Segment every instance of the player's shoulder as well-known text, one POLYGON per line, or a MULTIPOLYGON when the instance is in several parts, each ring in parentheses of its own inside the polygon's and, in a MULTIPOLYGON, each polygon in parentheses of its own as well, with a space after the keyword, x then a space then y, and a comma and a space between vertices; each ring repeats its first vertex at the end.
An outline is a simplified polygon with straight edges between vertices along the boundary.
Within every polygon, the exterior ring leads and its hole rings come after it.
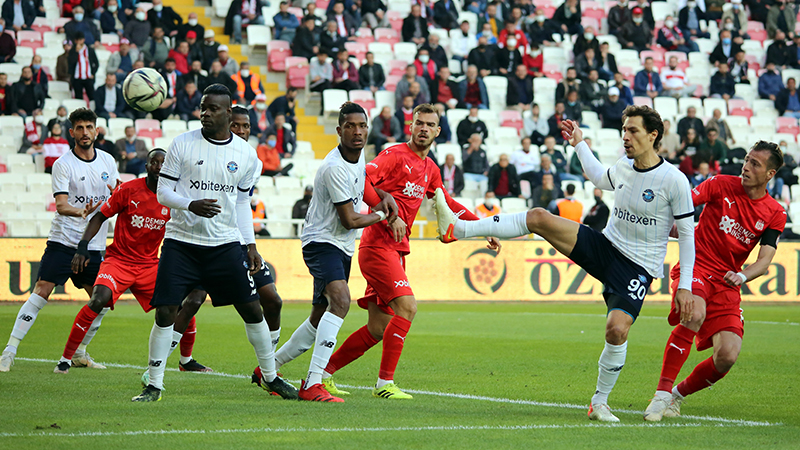
POLYGON ((96 160, 104 165, 108 165, 116 167, 116 160, 107 152, 103 150, 95 148, 96 160))
POLYGON ((133 192, 138 191, 143 189, 147 189, 146 182, 146 178, 138 178, 122 183, 117 189, 118 192, 133 192))

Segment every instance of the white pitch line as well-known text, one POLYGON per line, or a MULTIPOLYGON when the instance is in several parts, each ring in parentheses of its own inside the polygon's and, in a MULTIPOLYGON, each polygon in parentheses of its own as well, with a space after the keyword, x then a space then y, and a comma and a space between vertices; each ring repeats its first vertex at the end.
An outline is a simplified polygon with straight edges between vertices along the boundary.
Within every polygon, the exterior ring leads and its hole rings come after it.
MULTIPOLYGON (((307 428, 300 427, 284 428, 254 428, 209 430, 197 429, 169 430, 145 430, 106 432, 102 431, 66 433, 59 432, 25 433, 0 433, 0 437, 10 438, 15 437, 102 437, 125 436, 160 435, 211 434, 277 433, 342 432, 358 432, 449 431, 479 431, 492 430, 515 431, 562 429, 583 429, 592 428, 596 429, 637 428, 661 428, 665 429, 678 428, 690 428, 703 427, 702 423, 692 423, 656 424, 643 423, 639 424, 552 424, 530 425, 482 425, 468 426, 462 425, 415 427, 377 427, 307 428)), ((722 427, 749 426, 754 425, 732 425, 717 425, 722 427)))
MULTIPOLYGON (((553 316, 565 316, 588 317, 606 318, 606 315, 602 314, 584 313, 566 313, 544 312, 521 312, 512 314, 517 315, 530 315, 553 316)), ((800 323, 796 322, 789 322, 763 321, 745 320, 745 325, 750 324, 779 325, 800 326, 800 323)), ((658 316, 638 316, 638 319, 661 320, 666 320, 666 317, 658 316)), ((449 314, 451 313, 430 312, 426 312, 425 315, 440 314, 449 314)))
MULTIPOLYGON (((530 400, 512 399, 443 392, 408 389, 403 388, 405 392, 416 394, 472 400, 486 401, 499 403, 515 404, 555 408, 586 410, 588 406, 584 405, 566 403, 544 402, 530 400)), ((766 421, 756 421, 740 419, 731 419, 709 416, 681 415, 687 419, 742 426, 779 426, 783 423, 774 423, 766 421)), ((251 375, 231 374, 220 372, 186 372, 191 374, 251 380, 251 375)), ((109 363, 101 363, 107 367, 146 370, 146 367, 125 364, 109 363)), ((46 359, 30 358, 15 358, 20 361, 50 363, 56 363, 59 361, 46 359)), ((642 411, 619 409, 615 409, 614 412, 628 414, 643 415, 642 411)), ((372 387, 340 384, 341 387, 363 390, 372 390, 372 387)), ((178 369, 169 368, 165 370, 178 373, 178 369)), ((298 383, 297 380, 289 380, 298 383)))

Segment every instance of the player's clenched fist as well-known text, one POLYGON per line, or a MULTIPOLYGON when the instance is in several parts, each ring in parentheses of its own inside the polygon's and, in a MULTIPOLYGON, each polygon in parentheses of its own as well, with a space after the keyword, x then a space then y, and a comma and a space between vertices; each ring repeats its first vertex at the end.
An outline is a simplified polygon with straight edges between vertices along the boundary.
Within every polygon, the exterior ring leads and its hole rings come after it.
POLYGON ((199 216, 207 218, 211 218, 215 216, 221 212, 221 207, 216 202, 218 201, 215 199, 204 199, 200 200, 196 200, 191 202, 188 209, 193 213, 199 216))

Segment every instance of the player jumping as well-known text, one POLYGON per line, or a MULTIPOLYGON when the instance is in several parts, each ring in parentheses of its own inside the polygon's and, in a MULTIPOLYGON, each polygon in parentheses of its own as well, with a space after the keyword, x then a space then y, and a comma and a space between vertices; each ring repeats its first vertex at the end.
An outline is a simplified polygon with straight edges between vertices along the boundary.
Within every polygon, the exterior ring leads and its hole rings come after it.
MULTIPOLYGON (((392 399, 409 399, 413 397, 400 390, 394 382, 394 375, 413 319, 417 310, 416 301, 405 271, 405 258, 410 252, 409 234, 424 197, 432 198, 437 188, 443 187, 439 168, 428 156, 431 145, 440 132, 438 111, 432 104, 423 104, 414 108, 411 129, 412 140, 406 143, 394 146, 382 152, 366 166, 368 178, 374 186, 392 195, 398 203, 399 219, 392 225, 377 224, 364 229, 359 248, 359 267, 368 284, 364 297, 358 300, 358 305, 369 313, 367 324, 352 334, 333 355, 325 371, 323 382, 330 391, 343 395, 348 393, 336 388, 331 375, 361 356, 379 342, 384 341, 377 383, 372 393, 374 397, 392 399)), ((464 220, 478 220, 471 212, 445 194, 447 204, 464 220)), ((489 237, 489 248, 499 251, 501 246, 497 239, 489 237)))
POLYGON ((205 89, 201 102, 201 129, 180 134, 171 144, 159 177, 157 192, 158 202, 172 209, 172 219, 167 223, 155 288, 151 305, 156 307, 156 320, 151 332, 149 351, 150 383, 133 401, 160 401, 166 360, 172 339, 173 327, 178 308, 183 298, 198 285, 208 292, 214 306, 233 305, 244 321, 248 339, 253 346, 266 384, 273 391, 285 398, 297 398, 297 389, 276 375, 273 349, 270 343, 269 330, 259 303, 252 275, 263 262, 256 249, 250 204, 250 193, 260 174, 260 166, 255 150, 230 131, 231 111, 231 93, 224 85, 214 84, 205 89), (243 238, 248 248, 247 254, 242 252, 239 241, 243 238))
MULTIPOLYGON (((106 249, 107 223, 102 224, 97 234, 84 248, 91 256, 91 261, 81 273, 73 273, 71 263, 81 240, 82 233, 88 221, 97 213, 96 209, 108 199, 119 178, 115 160, 108 153, 95 150, 94 145, 96 134, 96 114, 89 109, 79 108, 71 113, 69 119, 72 126, 69 131, 76 143, 72 151, 63 155, 54 163, 52 173, 52 186, 57 212, 53 221, 45 252, 40 263, 37 281, 29 298, 22 306, 15 322, 8 344, 0 357, 0 372, 8 372, 13 364, 18 346, 35 322, 39 312, 45 305, 55 286, 64 285, 69 278, 76 287, 84 289, 91 298, 95 281, 102 259, 101 252, 106 249)), ((98 328, 108 308, 103 308, 94 319, 72 358, 72 364, 77 367, 87 367, 106 369, 104 365, 94 362, 85 350, 98 328)))
POLYGON ((348 283, 352 256, 355 251, 356 230, 386 220, 388 211, 390 221, 396 220, 397 207, 391 195, 372 187, 366 176, 363 150, 368 132, 368 116, 361 106, 348 102, 340 108, 337 131, 341 143, 328 154, 315 176, 314 191, 301 237, 304 260, 314 280, 314 290, 311 314, 278 352, 291 355, 293 359, 314 345, 308 375, 299 394, 301 400, 328 402, 344 402, 341 398, 333 397, 321 383, 323 372, 335 347, 338 332, 349 309, 351 298, 348 283), (362 200, 374 210, 369 214, 359 214, 362 200))
MULTIPOLYGON (((740 307, 741 299, 740 286, 766 273, 776 252, 777 244, 787 219, 784 209, 767 193, 766 186, 783 164, 783 154, 776 144, 759 140, 751 149, 745 159, 741 177, 721 175, 708 179, 692 191, 695 207, 705 204, 695 235, 697 254, 692 288, 693 314, 689 320, 679 316, 674 306, 669 316, 669 324, 675 326, 666 344, 660 380, 655 394, 644 414, 646 421, 659 421, 664 417, 679 417, 681 404, 685 397, 710 386, 724 377, 735 363, 741 349, 744 323, 740 307), (713 346, 713 355, 699 364, 687 378, 677 386, 672 385, 689 355, 693 339, 699 352, 713 346), (761 246, 756 261, 742 270, 742 265, 759 242, 761 246)), ((671 274, 674 281, 679 270, 677 265, 671 274)))
POLYGON ((440 238, 445 242, 459 238, 481 236, 512 238, 534 233, 543 237, 558 251, 571 259, 605 286, 603 294, 608 308, 604 349, 600 355, 597 385, 588 414, 590 419, 608 422, 618 422, 607 404, 609 395, 625 363, 628 331, 639 314, 649 286, 653 278, 663 277, 663 265, 671 226, 676 222, 680 235, 680 277, 676 298, 682 320, 689 320, 692 316, 692 269, 694 264, 693 209, 689 182, 683 174, 656 153, 663 131, 663 122, 655 110, 642 106, 628 106, 624 112, 623 141, 625 156, 610 168, 605 168, 591 153, 576 122, 569 120, 562 122, 562 136, 573 145, 590 180, 600 189, 616 191, 611 220, 602 233, 572 221, 553 215, 541 208, 515 214, 502 214, 474 222, 459 220, 446 205, 443 192, 437 191, 436 208, 440 238))
MULTIPOLYGON (((92 218, 87 226, 72 262, 73 273, 78 274, 91 263, 91 256, 87 249, 89 242, 93 239, 107 219, 119 215, 114 232, 114 241, 108 248, 104 259, 100 266, 90 302, 81 309, 76 317, 62 356, 54 371, 63 374, 68 373, 73 355, 97 316, 107 306, 113 307, 120 295, 130 289, 146 313, 153 309, 150 303, 155 285, 158 261, 157 252, 164 235, 164 227, 170 217, 169 209, 159 204, 156 195, 158 177, 166 152, 157 147, 148 153, 146 165, 147 177, 133 180, 120 186, 111 197, 92 218)), ((181 342, 182 352, 187 346, 189 356, 194 343, 195 320, 193 314, 187 319, 191 333, 184 336, 188 343, 181 342)), ((182 361, 180 366, 182 371, 211 371, 191 358, 186 364, 182 361)), ((178 316, 186 315, 187 311, 182 309, 178 316)))

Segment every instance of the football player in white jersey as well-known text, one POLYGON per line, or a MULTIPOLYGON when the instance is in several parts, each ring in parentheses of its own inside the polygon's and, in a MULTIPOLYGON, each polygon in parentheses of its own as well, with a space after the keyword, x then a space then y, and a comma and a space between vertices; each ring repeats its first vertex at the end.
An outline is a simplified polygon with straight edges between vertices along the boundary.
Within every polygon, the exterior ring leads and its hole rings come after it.
POLYGON ((553 215, 541 208, 515 214, 502 214, 478 221, 460 221, 446 205, 442 191, 437 192, 435 209, 438 217, 438 231, 442 242, 451 242, 459 238, 486 236, 513 238, 535 233, 543 237, 557 250, 571 259, 605 286, 603 293, 608 309, 604 349, 600 357, 596 392, 592 399, 588 415, 590 419, 608 422, 619 422, 608 406, 607 399, 625 363, 628 331, 638 315, 652 278, 663 278, 663 266, 670 230, 675 221, 680 232, 680 279, 676 299, 682 318, 687 320, 692 317, 692 270, 694 263, 694 210, 689 182, 683 174, 655 153, 664 130, 662 121, 656 110, 643 106, 630 106, 624 111, 623 144, 626 154, 613 166, 607 169, 595 158, 583 139, 582 132, 575 121, 562 121, 562 136, 575 147, 587 177, 600 189, 616 191, 614 207, 608 226, 601 233, 581 224, 553 215))
MULTIPOLYGON (((113 190, 120 182, 115 160, 107 152, 95 150, 94 143, 96 136, 96 114, 89 109, 79 108, 72 112, 69 117, 72 127, 69 131, 75 142, 74 148, 54 162, 52 173, 52 185, 57 214, 53 220, 45 251, 41 261, 36 283, 29 298, 22 306, 16 320, 7 345, 0 358, 0 372, 8 372, 13 364, 18 346, 32 326, 56 286, 64 285, 69 278, 76 287, 85 289, 90 298, 102 258, 101 253, 106 248, 107 222, 102 225, 99 233, 82 249, 92 256, 90 264, 80 273, 73 273, 71 263, 73 257, 80 245, 82 233, 88 222, 97 212, 97 208, 109 198, 113 190)), ((105 367, 93 361, 85 349, 97 331, 104 315, 110 309, 105 307, 95 319, 72 360, 73 367, 90 367, 104 369, 105 367)))
POLYGON ((214 84, 205 89, 201 102, 201 128, 182 134, 173 140, 160 174, 157 192, 159 203, 172 209, 160 258, 156 283, 151 305, 156 307, 156 319, 149 340, 150 383, 133 401, 150 402, 160 400, 166 361, 173 336, 173 326, 179 305, 186 296, 199 285, 210 295, 214 306, 233 305, 244 321, 247 336, 254 349, 267 386, 282 397, 296 399, 298 390, 277 375, 269 329, 263 315, 252 274, 262 266, 262 260, 256 249, 250 202, 252 189, 259 177, 261 165, 253 148, 230 131, 231 113, 231 94, 226 86, 214 84), (240 246, 242 238, 249 249, 245 255, 240 246))
POLYGON ((349 309, 351 298, 348 283, 357 230, 382 221, 396 218, 397 205, 389 194, 376 189, 366 180, 365 159, 362 151, 368 135, 368 115, 360 105, 348 102, 340 108, 337 129, 341 143, 327 155, 315 176, 314 191, 301 237, 304 260, 314 280, 314 290, 311 314, 278 352, 279 360, 286 361, 294 359, 314 345, 309 371, 299 394, 301 400, 323 402, 344 402, 341 398, 332 396, 322 385, 322 374, 334 350, 338 332, 349 309), (373 208, 370 214, 360 214, 362 200, 373 208))

